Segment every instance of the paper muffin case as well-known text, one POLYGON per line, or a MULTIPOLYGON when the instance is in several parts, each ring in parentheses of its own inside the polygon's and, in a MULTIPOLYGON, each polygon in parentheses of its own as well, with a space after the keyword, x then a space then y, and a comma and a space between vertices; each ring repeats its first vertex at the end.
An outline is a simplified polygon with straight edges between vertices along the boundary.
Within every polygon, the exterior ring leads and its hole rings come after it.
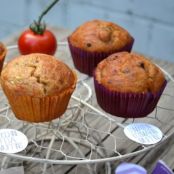
POLYGON ((98 63, 113 53, 124 51, 126 51, 130 52, 132 48, 133 44, 134 41, 133 41, 121 49, 120 50, 104 53, 106 52, 91 52, 83 50, 79 48, 75 47, 70 43, 69 38, 68 41, 69 47, 71 54, 72 58, 75 66, 79 71, 88 75, 91 76, 93 75, 93 71, 95 67, 96 67, 98 63))
POLYGON ((145 93, 129 93, 117 92, 111 91, 107 89, 102 85, 98 83, 96 79, 94 77, 94 82, 96 94, 97 99, 98 103, 103 110, 111 114, 119 117, 128 118, 136 118, 145 117, 154 110, 165 87, 167 83, 167 81, 165 81, 161 88, 158 92, 154 94, 149 92, 145 93))
POLYGON ((50 121, 59 117, 65 112, 70 99, 71 95, 74 90, 75 89, 70 89, 60 93, 59 95, 55 96, 48 96, 40 98, 39 97, 25 96, 18 95, 6 88, 3 88, 4 91, 6 95, 11 106, 11 108, 15 115, 18 119, 30 122, 46 122, 50 121))

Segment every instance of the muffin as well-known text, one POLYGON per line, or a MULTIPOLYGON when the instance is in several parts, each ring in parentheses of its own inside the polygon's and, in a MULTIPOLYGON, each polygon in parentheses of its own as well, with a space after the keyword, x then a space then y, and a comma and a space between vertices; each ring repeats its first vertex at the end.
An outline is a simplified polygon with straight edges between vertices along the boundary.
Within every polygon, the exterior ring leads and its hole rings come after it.
POLYGON ((142 56, 134 53, 122 52, 116 53, 111 55, 107 58, 99 63, 94 73, 94 81, 97 100, 99 105, 107 112, 113 115, 126 118, 131 118, 144 117, 153 111, 156 106, 161 95, 165 87, 167 82, 165 79, 164 75, 160 69, 149 60, 142 56))
POLYGON ((125 51, 131 51, 131 49, 133 45, 134 40, 132 37, 126 30, 114 23, 100 20, 93 20, 83 24, 79 27, 68 37, 68 41, 70 50, 73 60, 75 67, 81 72, 89 75, 92 76, 93 72, 94 69, 99 62, 111 54, 116 52, 125 51))
POLYGON ((0 75, 2 70, 2 69, 5 57, 7 53, 7 49, 6 48, 3 44, 3 43, 0 42, 0 75))
POLYGON ((4 68, 1 75, 1 81, 3 90, 7 97, 13 111, 15 115, 18 119, 23 120, 30 122, 43 122, 50 121, 59 117, 64 113, 67 107, 70 98, 75 88, 76 82, 76 76, 72 70, 68 66, 62 62, 49 55, 36 53, 20 56, 11 60, 4 68))

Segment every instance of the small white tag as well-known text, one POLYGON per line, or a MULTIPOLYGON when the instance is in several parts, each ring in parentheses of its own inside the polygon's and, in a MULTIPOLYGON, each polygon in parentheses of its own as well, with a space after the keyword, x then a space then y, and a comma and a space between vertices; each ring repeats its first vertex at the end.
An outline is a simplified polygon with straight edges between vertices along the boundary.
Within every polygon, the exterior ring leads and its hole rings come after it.
POLYGON ((5 153, 17 153, 23 150, 27 147, 28 143, 28 140, 26 136, 21 132, 14 129, 0 129, 0 152, 5 153))
POLYGON ((127 137, 132 140, 138 143, 147 145, 159 143, 158 142, 161 140, 163 136, 163 134, 160 129, 153 125, 144 123, 134 123, 130 124, 124 128, 124 132, 127 137))

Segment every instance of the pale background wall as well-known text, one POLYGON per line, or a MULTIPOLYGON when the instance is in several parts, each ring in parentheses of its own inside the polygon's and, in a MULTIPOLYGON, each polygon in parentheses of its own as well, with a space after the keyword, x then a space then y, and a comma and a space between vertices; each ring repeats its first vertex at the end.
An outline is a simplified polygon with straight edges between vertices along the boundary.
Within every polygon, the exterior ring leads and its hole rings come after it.
MULTIPOLYGON (((49 24, 66 28, 72 29, 72 30, 85 21, 90 19, 97 18, 103 19, 115 22, 124 27, 134 36, 135 40, 134 50, 147 55, 158 58, 168 60, 174 62, 174 0, 61 0, 52 10, 47 16, 44 20, 49 24)), ((37 17, 45 6, 51 0, 1 0, 0 7, 0 40, 21 29, 25 27, 31 23, 33 19, 37 19, 37 17)))

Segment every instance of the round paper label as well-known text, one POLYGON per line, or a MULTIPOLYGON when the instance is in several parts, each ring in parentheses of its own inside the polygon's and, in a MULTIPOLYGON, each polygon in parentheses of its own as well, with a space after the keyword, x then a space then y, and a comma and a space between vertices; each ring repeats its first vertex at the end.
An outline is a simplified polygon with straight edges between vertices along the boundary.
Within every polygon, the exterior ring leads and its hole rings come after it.
POLYGON ((144 123, 133 123, 131 124, 130 124, 124 128, 124 132, 127 137, 132 140, 138 143, 148 145, 157 143, 162 139, 163 135, 163 134, 160 129, 153 125, 144 123))
POLYGON ((0 152, 5 153, 17 153, 23 150, 27 147, 28 143, 28 140, 26 136, 21 132, 14 129, 0 129, 0 152))

